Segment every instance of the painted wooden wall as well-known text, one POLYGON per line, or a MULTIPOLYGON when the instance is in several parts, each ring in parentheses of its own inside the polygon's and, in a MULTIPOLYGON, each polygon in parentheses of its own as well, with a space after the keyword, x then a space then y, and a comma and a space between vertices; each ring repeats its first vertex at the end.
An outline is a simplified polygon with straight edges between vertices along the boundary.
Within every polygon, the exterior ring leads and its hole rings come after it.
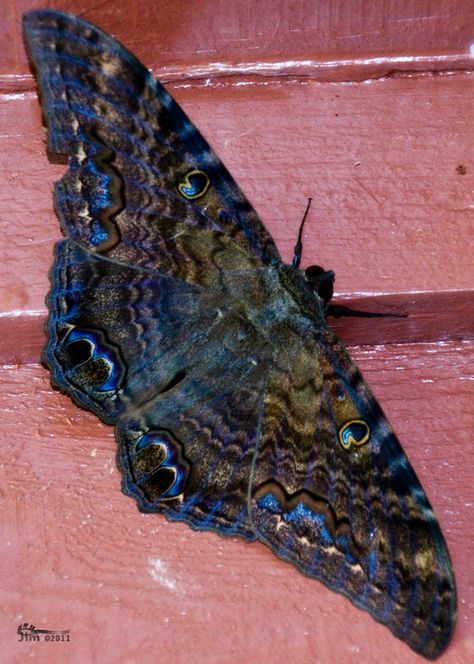
POLYGON ((160 77, 214 146, 250 198, 288 261, 308 195, 314 198, 304 235, 304 264, 318 263, 337 271, 337 299, 374 309, 408 311, 408 320, 345 321, 336 325, 387 413, 436 511, 451 550, 459 591, 459 625, 442 663, 465 664, 474 661, 473 440, 474 233, 473 82, 474 17, 470 0, 371 1, 251 0, 68 1, 0 0, 0 424, 1 558, 0 658, 1 662, 193 664, 308 664, 342 662, 409 664, 424 661, 367 615, 278 559, 264 546, 193 531, 160 516, 139 514, 133 501, 121 495, 112 430, 50 388, 48 372, 39 364, 52 245, 61 236, 51 202, 51 185, 65 170, 48 164, 36 92, 22 44, 20 22, 22 11, 46 5, 79 13, 121 39, 160 77), (24 621, 43 629, 71 629, 70 643, 19 643, 16 629, 24 621))

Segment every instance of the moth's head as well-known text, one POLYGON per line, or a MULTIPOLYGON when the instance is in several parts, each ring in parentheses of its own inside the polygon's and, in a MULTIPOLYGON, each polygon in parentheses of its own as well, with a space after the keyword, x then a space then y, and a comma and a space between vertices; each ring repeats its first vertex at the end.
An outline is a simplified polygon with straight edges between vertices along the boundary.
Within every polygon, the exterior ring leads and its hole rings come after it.
POLYGON ((325 303, 329 302, 333 295, 333 290, 335 278, 335 274, 332 270, 326 271, 322 267, 315 265, 306 267, 305 272, 305 276, 314 291, 325 303))

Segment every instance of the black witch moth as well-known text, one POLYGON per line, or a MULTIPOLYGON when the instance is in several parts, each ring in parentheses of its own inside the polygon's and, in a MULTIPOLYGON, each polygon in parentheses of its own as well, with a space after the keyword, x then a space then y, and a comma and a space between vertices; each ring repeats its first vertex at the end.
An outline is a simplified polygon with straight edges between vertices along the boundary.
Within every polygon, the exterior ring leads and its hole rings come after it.
POLYGON ((334 275, 316 267, 299 270, 299 248, 292 266, 283 263, 272 238, 222 163, 170 95, 140 62, 112 38, 84 20, 45 9, 24 16, 26 41, 41 93, 50 155, 69 156, 69 169, 55 187, 55 203, 65 238, 56 244, 44 359, 51 372, 53 385, 115 428, 124 489, 144 512, 163 512, 168 519, 186 521, 193 527, 265 542, 279 557, 346 596, 424 656, 435 659, 445 648, 454 629, 456 606, 455 584, 447 547, 428 500, 383 413, 344 347, 326 323, 334 275))

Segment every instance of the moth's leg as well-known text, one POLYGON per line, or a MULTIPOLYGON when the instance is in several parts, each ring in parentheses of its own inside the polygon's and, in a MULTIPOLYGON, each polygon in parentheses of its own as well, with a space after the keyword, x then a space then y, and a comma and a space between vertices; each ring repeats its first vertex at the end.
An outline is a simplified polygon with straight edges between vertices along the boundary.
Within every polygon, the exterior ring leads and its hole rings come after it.
POLYGON ((344 317, 361 317, 370 318, 389 317, 404 318, 408 317, 408 313, 383 313, 363 311, 358 310, 342 305, 332 304, 328 304, 326 310, 326 316, 331 316, 335 318, 344 317))
POLYGON ((336 318, 343 317, 364 317, 369 318, 392 317, 403 318, 407 317, 407 313, 385 313, 361 311, 342 305, 328 303, 332 299, 335 277, 335 273, 331 270, 324 270, 321 266, 314 265, 306 267, 305 275, 316 293, 323 301, 325 305, 325 314, 336 318))

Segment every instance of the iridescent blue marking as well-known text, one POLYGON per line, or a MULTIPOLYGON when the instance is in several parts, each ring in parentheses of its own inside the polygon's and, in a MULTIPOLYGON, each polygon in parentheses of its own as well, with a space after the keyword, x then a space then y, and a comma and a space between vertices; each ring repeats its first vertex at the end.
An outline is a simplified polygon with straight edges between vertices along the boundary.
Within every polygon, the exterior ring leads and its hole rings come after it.
MULTIPOLYGON (((367 561, 368 579, 372 582, 375 578, 377 573, 378 567, 378 560, 376 552, 373 550, 371 550, 368 556, 367 561)), ((367 592, 367 583, 364 587, 364 596, 367 592)))
POLYGON ((280 516, 284 522, 298 525, 308 523, 315 525, 321 540, 325 546, 329 546, 334 545, 343 552, 347 561, 352 564, 356 562, 350 551, 350 543, 347 535, 338 535, 334 538, 327 526, 326 518, 324 514, 314 511, 302 502, 300 502, 289 511, 284 510, 278 498, 270 492, 259 497, 256 502, 258 507, 263 510, 280 516))
POLYGON ((220 499, 215 501, 208 507, 208 511, 206 516, 203 520, 203 524, 209 524, 213 522, 215 513, 221 508, 224 501, 224 499, 220 499))
POLYGON ((182 125, 181 132, 181 137, 184 138, 190 134, 192 134, 194 130, 194 128, 190 121, 186 120, 182 125))
MULTIPOLYGON (((350 550, 350 546, 349 539, 347 535, 337 535, 335 540, 338 548, 344 550, 345 559, 347 563, 356 565, 357 561, 351 553, 350 550)), ((342 580, 341 583, 342 586, 342 580)))
POLYGON ((90 145, 92 154, 88 155, 81 167, 93 176, 97 185, 94 196, 90 198, 90 209, 93 220, 90 241, 93 246, 98 246, 109 239, 109 234, 100 219, 100 214, 105 210, 114 206, 115 202, 110 195, 110 187, 113 180, 113 176, 104 172, 94 158, 101 153, 103 146, 87 136, 87 131, 80 130, 80 139, 85 143, 90 145))
POLYGON ((282 514, 281 504, 277 498, 271 493, 267 493, 258 498, 257 502, 257 506, 261 508, 274 514, 282 514))
POLYGON ((197 170, 192 170, 184 176, 183 180, 178 185, 179 192, 187 199, 196 199, 202 197, 206 192, 210 183, 208 176, 203 171, 197 170))
POLYGON ((157 468, 172 468, 175 472, 175 479, 171 487, 159 498, 171 498, 176 497, 182 493, 184 483, 187 473, 187 469, 180 462, 180 445, 164 432, 150 432, 142 436, 136 446, 137 453, 149 445, 158 445, 164 448, 166 456, 157 468))
POLYGON ((358 446, 367 442, 369 438, 370 430, 367 424, 361 420, 352 420, 354 421, 347 422, 339 431, 340 442, 345 449, 349 450, 353 444, 358 446))
POLYGON ((109 235, 106 230, 102 226, 95 222, 94 222, 92 226, 92 230, 90 238, 91 243, 94 247, 99 246, 104 242, 109 239, 109 235))
POLYGON ((108 379, 98 387, 94 388, 100 392, 105 392, 117 389, 123 373, 123 369, 117 357, 116 349, 107 347, 103 342, 102 335, 99 331, 86 330, 75 327, 71 330, 63 343, 67 346, 72 343, 79 341, 87 341, 91 347, 91 355, 88 359, 66 372, 66 374, 73 373, 76 368, 85 364, 90 361, 101 359, 105 359, 110 367, 110 373, 108 379))

